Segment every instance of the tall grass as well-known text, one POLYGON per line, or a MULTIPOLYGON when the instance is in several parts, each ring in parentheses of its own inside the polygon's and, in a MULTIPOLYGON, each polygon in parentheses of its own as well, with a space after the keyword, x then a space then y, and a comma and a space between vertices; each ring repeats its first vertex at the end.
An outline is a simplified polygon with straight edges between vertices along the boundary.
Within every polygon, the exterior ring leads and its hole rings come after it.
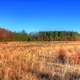
POLYGON ((62 44, 57 44, 57 45, 53 43, 51 44, 50 45, 48 41, 45 45, 45 43, 38 42, 40 43, 32 42, 31 43, 23 42, 25 43, 21 42, 8 42, 7 44, 3 43, 0 44, 1 45, 0 48, 0 80, 77 80, 75 79, 79 80, 80 78, 80 66, 79 62, 80 46, 76 44, 74 46, 74 43, 69 44, 65 44, 61 43, 62 44))

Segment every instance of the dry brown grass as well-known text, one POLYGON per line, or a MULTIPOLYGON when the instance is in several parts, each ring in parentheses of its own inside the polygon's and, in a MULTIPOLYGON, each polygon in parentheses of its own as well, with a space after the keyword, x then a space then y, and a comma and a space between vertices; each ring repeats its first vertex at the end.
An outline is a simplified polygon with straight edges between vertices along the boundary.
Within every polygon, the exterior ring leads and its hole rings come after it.
POLYGON ((0 80, 46 80, 44 79, 49 80, 71 80, 71 79, 73 80, 74 79, 70 77, 76 75, 78 78, 75 79, 80 80, 80 64, 79 66, 80 62, 80 42, 63 42, 65 43, 61 42, 8 42, 6 43, 0 43, 0 80), (60 61, 59 56, 60 54, 64 54, 65 56, 65 62, 63 63, 60 61), (67 75, 67 79, 66 77, 67 75))

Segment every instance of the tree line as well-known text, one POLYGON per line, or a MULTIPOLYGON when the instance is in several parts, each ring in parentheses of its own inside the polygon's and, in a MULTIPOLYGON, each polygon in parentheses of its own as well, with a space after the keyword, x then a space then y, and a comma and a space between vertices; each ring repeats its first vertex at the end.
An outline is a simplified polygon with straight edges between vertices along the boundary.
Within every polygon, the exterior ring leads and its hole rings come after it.
POLYGON ((75 41, 80 40, 80 34, 78 32, 74 32, 60 31, 47 31, 39 32, 29 33, 29 34, 24 31, 20 32, 13 32, 13 36, 12 40, 15 41, 75 41))
POLYGON ((15 32, 7 31, 3 29, 2 30, 1 32, 0 30, 0 41, 79 41, 80 39, 80 34, 78 32, 64 31, 43 31, 30 33, 26 33, 24 30, 21 32, 15 32), (3 33, 3 31, 4 31, 4 32, 3 33))

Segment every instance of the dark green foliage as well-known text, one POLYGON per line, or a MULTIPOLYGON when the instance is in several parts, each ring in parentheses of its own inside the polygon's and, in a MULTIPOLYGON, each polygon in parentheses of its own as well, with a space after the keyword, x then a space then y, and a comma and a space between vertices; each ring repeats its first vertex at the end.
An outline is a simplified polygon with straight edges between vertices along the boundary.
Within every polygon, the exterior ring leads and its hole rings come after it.
POLYGON ((30 41, 31 40, 31 36, 24 31, 20 32, 14 32, 13 35, 13 39, 11 40, 16 41, 30 41))
POLYGON ((48 32, 40 32, 30 35, 32 36, 32 40, 41 41, 71 41, 80 40, 80 37, 79 39, 80 35, 80 34, 76 32, 72 32, 58 31, 52 31, 54 32, 50 31, 48 32))
POLYGON ((45 32, 47 31, 34 33, 27 34, 29 33, 25 33, 25 31, 23 31, 18 33, 14 32, 13 36, 14 34, 13 40, 16 41, 71 41, 80 40, 79 36, 80 38, 80 34, 76 32, 72 32, 60 31, 51 31, 45 32))
MULTIPOLYGON (((13 32, 13 37, 10 41, 79 41, 80 39, 80 34, 77 32, 73 32, 59 31, 46 31, 42 32, 32 33, 29 34, 27 33, 23 30, 22 32, 13 32)), ((9 39, 8 40, 5 36, 2 40, 1 38, 0 41, 9 41, 9 39)))

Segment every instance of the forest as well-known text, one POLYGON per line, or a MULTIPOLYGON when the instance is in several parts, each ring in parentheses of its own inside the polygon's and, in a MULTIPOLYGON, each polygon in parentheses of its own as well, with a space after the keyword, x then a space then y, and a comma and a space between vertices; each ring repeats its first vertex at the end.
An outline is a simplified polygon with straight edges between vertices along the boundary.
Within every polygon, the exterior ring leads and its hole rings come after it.
POLYGON ((44 31, 36 32, 28 33, 23 30, 24 31, 18 32, 14 32, 4 29, 0 29, 0 41, 79 41, 80 39, 80 33, 79 32, 67 31, 44 31))
POLYGON ((70 32, 66 31, 49 31, 37 32, 29 33, 29 34, 24 31, 20 32, 13 32, 13 36, 12 40, 15 41, 79 41, 80 39, 80 34, 77 32, 72 32, 68 31, 70 32))

